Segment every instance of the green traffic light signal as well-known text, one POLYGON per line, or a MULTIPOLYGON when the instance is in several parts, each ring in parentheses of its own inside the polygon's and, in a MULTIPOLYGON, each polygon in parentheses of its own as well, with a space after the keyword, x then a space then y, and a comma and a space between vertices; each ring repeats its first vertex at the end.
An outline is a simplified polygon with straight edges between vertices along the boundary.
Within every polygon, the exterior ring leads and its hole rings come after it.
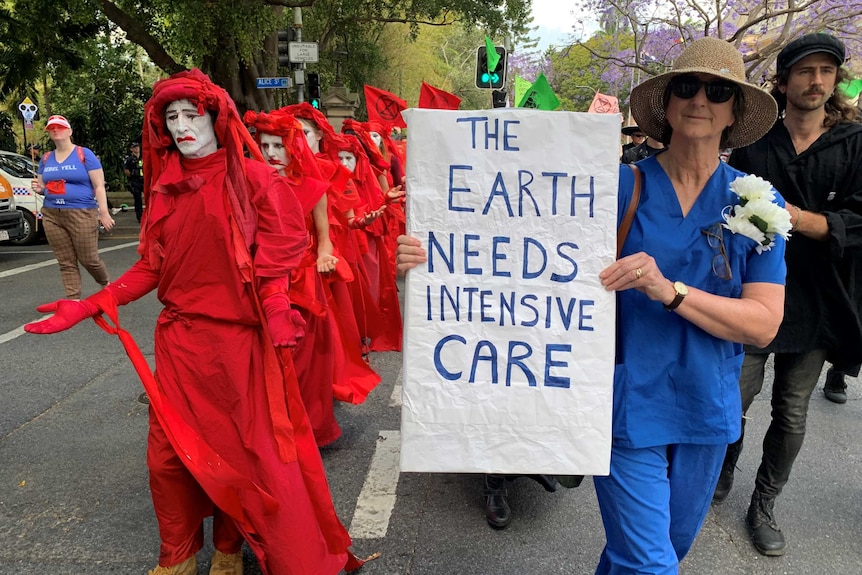
POLYGON ((316 98, 313 98, 311 101, 311 105, 316 109, 320 109, 320 100, 316 98))
POLYGON ((493 70, 489 70, 487 54, 485 46, 480 46, 477 50, 477 54, 475 84, 477 88, 488 89, 498 89, 503 88, 504 84, 507 56, 505 48, 501 47, 495 47, 499 57, 496 65, 493 70))

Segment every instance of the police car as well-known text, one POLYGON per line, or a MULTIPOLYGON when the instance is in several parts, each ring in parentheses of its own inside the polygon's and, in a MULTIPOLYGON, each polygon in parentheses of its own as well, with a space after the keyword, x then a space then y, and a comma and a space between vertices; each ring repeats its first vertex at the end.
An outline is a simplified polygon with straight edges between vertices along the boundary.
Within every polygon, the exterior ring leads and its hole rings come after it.
POLYGON ((16 153, 0 150, 0 185, 5 185, 12 189, 15 207, 23 214, 25 232, 23 237, 12 242, 20 245, 32 243, 38 239, 42 233, 41 210, 43 202, 43 197, 34 193, 31 187, 31 182, 36 176, 34 163, 27 157, 16 153))

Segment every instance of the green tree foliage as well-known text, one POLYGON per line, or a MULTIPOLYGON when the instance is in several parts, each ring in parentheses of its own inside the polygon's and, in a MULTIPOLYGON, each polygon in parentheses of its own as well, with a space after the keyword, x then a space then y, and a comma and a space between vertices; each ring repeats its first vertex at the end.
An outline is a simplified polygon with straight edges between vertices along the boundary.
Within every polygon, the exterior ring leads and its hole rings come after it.
POLYGON ((623 50, 632 46, 632 37, 622 32, 613 35, 600 32, 582 44, 575 44, 557 51, 551 51, 548 55, 552 66, 551 83, 565 110, 584 112, 588 110, 596 91, 616 96, 624 106, 632 87, 631 74, 624 78, 619 78, 617 82, 609 81, 609 72, 612 67, 610 61, 594 58, 593 53, 612 50, 623 50))
POLYGON ((141 75, 141 62, 137 56, 135 47, 112 36, 100 36, 81 44, 87 75, 68 70, 58 70, 54 77, 55 109, 67 117, 73 127, 73 138, 76 143, 89 147, 100 157, 106 174, 106 180, 112 189, 123 188, 122 161, 128 153, 128 142, 140 139, 143 119, 143 104, 150 95, 150 84, 145 85, 141 75))
POLYGON ((209 0, 97 0, 104 14, 125 31, 129 40, 140 45, 160 68, 168 74, 188 66, 199 66, 228 91, 241 109, 248 108, 262 109, 272 107, 273 98, 269 91, 255 89, 256 77, 275 75, 277 58, 276 29, 293 23, 293 11, 284 9, 303 5, 303 41, 317 41, 322 59, 330 60, 319 65, 325 79, 334 75, 333 51, 341 47, 350 57, 343 74, 347 84, 355 89, 383 62, 374 42, 385 24, 398 23, 408 24, 414 37, 420 25, 445 26, 461 21, 493 31, 518 30, 529 14, 530 0, 505 0, 496 4, 481 0, 394 0, 387 2, 358 0, 209 0))
POLYGON ((20 100, 27 96, 36 101, 36 88, 42 91, 42 112, 50 116, 52 97, 49 79, 57 69, 80 70, 85 62, 78 50, 78 44, 104 30, 104 20, 100 22, 89 5, 85 5, 83 0, 72 0, 60 3, 44 0, 17 0, 0 9, 0 98, 6 99, 13 95, 20 100))
POLYGON ((13 118, 9 113, 0 111, 0 150, 12 151, 16 151, 16 145, 13 127, 13 118))
POLYGON ((402 97, 412 106, 417 105, 422 81, 441 89, 453 93, 462 99, 461 109, 485 109, 491 106, 490 91, 477 89, 474 85, 477 47, 484 45, 484 32, 475 28, 468 28, 460 24, 444 27, 423 27, 414 40, 410 40, 410 28, 406 25, 389 25, 381 35, 378 43, 387 64, 365 80, 364 82, 392 92, 402 97))

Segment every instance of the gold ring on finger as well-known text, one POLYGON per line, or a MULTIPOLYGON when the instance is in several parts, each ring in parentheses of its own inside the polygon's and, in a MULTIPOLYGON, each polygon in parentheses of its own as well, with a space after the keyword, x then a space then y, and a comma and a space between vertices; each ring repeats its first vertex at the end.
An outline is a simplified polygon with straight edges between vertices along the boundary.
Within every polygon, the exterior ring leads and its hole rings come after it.
POLYGON ((636 279, 640 279, 643 274, 643 272, 641 268, 637 268, 635 271, 636 275, 636 279))

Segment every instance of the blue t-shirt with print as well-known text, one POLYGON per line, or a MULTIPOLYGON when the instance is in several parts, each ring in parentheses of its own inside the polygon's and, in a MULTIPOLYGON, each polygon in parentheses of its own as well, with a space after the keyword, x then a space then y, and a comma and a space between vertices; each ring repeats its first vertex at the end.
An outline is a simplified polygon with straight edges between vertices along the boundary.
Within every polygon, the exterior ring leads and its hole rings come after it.
POLYGON ((77 145, 63 162, 58 162, 56 151, 52 152, 40 162, 38 172, 42 176, 44 187, 44 206, 52 208, 94 208, 98 207, 88 171, 101 169, 102 165, 91 150, 84 147, 80 148, 84 155, 84 164, 80 159, 77 145))

